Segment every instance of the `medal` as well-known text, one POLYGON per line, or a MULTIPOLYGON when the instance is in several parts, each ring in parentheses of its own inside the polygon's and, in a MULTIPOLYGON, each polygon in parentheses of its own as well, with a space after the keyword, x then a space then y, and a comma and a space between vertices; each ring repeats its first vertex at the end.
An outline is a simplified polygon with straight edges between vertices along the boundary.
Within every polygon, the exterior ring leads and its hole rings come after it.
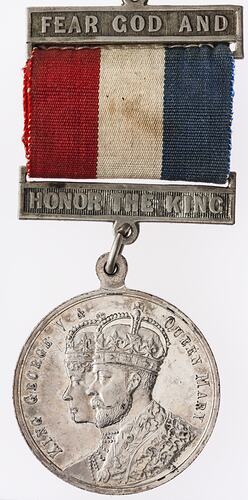
POLYGON ((117 257, 115 274, 109 276, 105 270, 109 255, 102 255, 97 264, 97 272, 101 285, 99 290, 75 298, 63 304, 42 320, 26 343, 19 361, 16 374, 15 402, 18 421, 29 445, 43 464, 62 478, 77 486, 98 492, 111 494, 139 492, 159 485, 173 478, 193 461, 209 438, 217 416, 219 401, 219 379, 214 357, 204 337, 194 324, 178 309, 165 301, 145 293, 127 289, 124 281, 127 270, 126 260, 121 256, 117 257))
POLYGON ((114 241, 110 252, 99 257, 96 267, 100 288, 67 301, 48 314, 35 328, 22 350, 15 373, 14 400, 17 419, 26 441, 39 460, 61 479, 86 490, 109 494, 129 494, 148 490, 171 480, 191 464, 206 444, 214 428, 219 406, 219 376, 214 356, 204 336, 189 318, 172 304, 147 293, 128 289, 125 284, 128 267, 122 253, 125 245, 134 243, 139 235, 139 224, 145 221, 232 224, 235 220, 235 173, 229 175, 234 57, 242 58, 242 10, 238 5, 206 8, 150 6, 144 1, 124 1, 122 7, 29 9, 29 57, 24 74, 25 143, 28 168, 21 168, 20 215, 22 219, 98 220, 114 222, 114 241), (105 179, 132 179, 131 182, 110 182, 105 179), (149 179, 149 183, 137 183, 133 179, 149 179), (231 52, 228 43, 235 43, 235 53, 231 52))

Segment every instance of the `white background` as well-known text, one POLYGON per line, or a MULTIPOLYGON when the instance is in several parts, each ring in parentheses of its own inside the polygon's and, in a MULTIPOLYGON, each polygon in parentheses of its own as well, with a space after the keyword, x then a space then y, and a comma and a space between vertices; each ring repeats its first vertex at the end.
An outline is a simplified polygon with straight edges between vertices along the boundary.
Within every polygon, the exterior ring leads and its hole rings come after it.
MULTIPOLYGON (((185 471, 171 482, 159 488, 134 496, 142 500, 166 498, 172 500, 221 500, 246 499, 248 494, 247 473, 247 414, 248 410, 247 399, 248 335, 247 329, 248 291, 247 253, 248 213, 247 126, 248 122, 247 105, 247 60, 237 61, 235 84, 236 91, 234 112, 232 169, 238 172, 237 221, 234 227, 209 225, 143 224, 138 242, 126 249, 125 254, 129 262, 128 286, 149 292, 166 299, 176 305, 190 317, 204 333, 214 352, 219 366, 222 390, 222 401, 218 421, 211 439, 197 460, 185 471)), ((109 250, 112 239, 112 225, 106 223, 35 221, 18 221, 18 184, 19 166, 26 163, 21 139, 23 123, 22 106, 22 70, 26 57, 26 6, 46 6, 49 1, 13 0, 1 4, 1 169, 1 275, 1 359, 0 500, 75 500, 87 498, 99 500, 100 496, 77 489, 67 484, 48 471, 33 455, 22 437, 15 419, 12 401, 12 386, 15 365, 20 351, 29 334, 38 321, 57 305, 73 296, 97 288, 98 284, 94 269, 97 257, 109 250)), ((81 5, 120 4, 120 0, 105 2, 89 0, 77 3, 81 5)), ((51 0, 50 5, 73 5, 77 2, 51 0)), ((173 0, 172 4, 192 4, 186 0, 179 2, 173 0)), ((218 4, 226 3, 218 0, 218 4)))

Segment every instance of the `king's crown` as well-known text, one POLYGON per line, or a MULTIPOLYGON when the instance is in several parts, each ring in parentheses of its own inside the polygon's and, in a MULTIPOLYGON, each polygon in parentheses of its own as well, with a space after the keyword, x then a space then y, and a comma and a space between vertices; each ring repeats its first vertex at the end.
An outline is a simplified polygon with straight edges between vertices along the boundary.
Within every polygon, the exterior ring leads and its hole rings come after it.
POLYGON ((164 328, 159 323, 149 316, 145 314, 143 306, 140 304, 134 305, 133 312, 118 312, 103 318, 99 323, 97 327, 94 361, 96 363, 107 363, 122 364, 139 368, 158 373, 159 370, 167 354, 170 343, 164 328))

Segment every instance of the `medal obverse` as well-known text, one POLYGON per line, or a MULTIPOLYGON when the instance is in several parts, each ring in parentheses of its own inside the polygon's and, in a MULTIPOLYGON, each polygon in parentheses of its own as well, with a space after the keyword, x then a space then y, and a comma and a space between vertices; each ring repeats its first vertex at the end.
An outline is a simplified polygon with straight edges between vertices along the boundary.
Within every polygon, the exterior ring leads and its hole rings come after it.
POLYGON ((79 296, 59 306, 40 322, 27 341, 19 358, 15 376, 14 399, 17 418, 23 434, 31 449, 42 463, 61 478, 74 485, 87 490, 109 494, 127 494, 148 490, 168 481, 185 469, 198 455, 210 436, 217 416, 219 404, 219 379, 214 357, 204 337, 194 324, 179 310, 165 301, 143 292, 127 289, 124 284, 127 268, 126 260, 121 256, 117 258, 117 272, 110 277, 105 271, 107 256, 103 255, 98 261, 97 270, 101 283, 100 290, 79 296))

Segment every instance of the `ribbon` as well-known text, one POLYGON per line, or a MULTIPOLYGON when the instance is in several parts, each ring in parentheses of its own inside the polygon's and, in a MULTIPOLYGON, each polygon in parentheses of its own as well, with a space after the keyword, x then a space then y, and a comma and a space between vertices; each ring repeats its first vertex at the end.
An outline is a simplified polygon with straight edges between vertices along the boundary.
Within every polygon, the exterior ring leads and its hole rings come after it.
POLYGON ((204 46, 166 48, 154 45, 124 46, 108 46, 89 48, 35 48, 24 70, 24 111, 25 115, 24 142, 26 150, 28 175, 33 178, 62 178, 71 179, 116 178, 185 180, 194 182, 225 183, 229 174, 230 162, 234 61, 228 45, 220 44, 214 47, 204 46))

